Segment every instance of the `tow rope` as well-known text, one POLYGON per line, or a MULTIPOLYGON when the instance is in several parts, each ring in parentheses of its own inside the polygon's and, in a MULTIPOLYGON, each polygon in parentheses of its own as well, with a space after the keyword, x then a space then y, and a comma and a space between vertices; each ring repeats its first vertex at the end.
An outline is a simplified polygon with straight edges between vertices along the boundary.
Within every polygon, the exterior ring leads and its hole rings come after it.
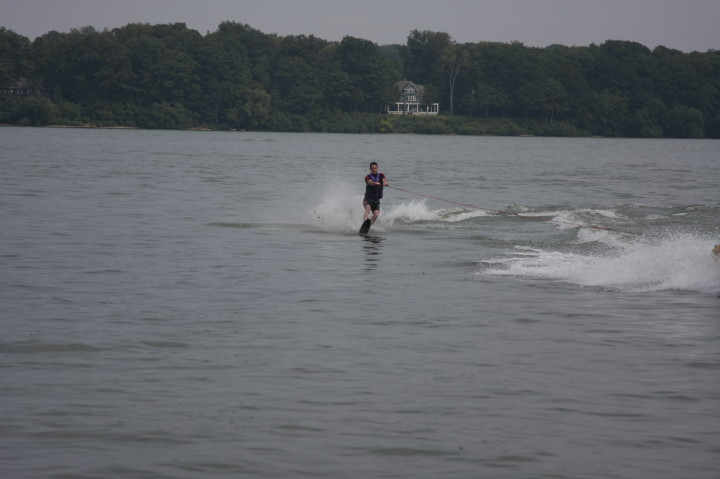
POLYGON ((562 221, 526 215, 479 207, 471 204, 462 203, 444 199, 387 185, 386 188, 390 188, 414 195, 436 200, 469 208, 493 213, 498 215, 511 216, 536 221, 549 222, 599 230, 611 231, 621 233, 640 235, 643 233, 638 233, 622 231, 607 227, 562 221))

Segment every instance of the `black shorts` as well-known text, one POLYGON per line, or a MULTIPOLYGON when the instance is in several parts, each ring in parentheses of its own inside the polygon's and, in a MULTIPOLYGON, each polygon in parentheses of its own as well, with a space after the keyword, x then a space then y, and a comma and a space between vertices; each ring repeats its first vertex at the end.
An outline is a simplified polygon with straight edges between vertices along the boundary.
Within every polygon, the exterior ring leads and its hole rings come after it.
POLYGON ((377 198, 364 198, 363 202, 363 206, 365 207, 370 206, 372 211, 379 211, 380 209, 380 200, 377 198))

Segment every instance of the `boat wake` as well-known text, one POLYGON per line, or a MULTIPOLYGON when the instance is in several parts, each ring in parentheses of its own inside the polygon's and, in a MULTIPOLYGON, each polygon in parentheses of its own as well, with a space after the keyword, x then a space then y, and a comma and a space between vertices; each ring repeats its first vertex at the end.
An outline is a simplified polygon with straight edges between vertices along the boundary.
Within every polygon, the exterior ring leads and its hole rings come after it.
POLYGON ((670 290, 712 293, 720 291, 720 266, 710 255, 713 244, 712 238, 691 234, 677 234, 651 240, 645 239, 627 242, 610 233, 581 231, 577 243, 587 242, 587 252, 569 251, 561 246, 551 250, 518 245, 511 251, 503 255, 481 263, 480 274, 490 276, 512 276, 557 281, 587 287, 594 287, 623 292, 644 292, 670 290))
MULTIPOLYGON (((491 255, 477 262, 480 276, 513 276, 562 282, 587 287, 594 287, 623 292, 646 292, 668 290, 703 292, 720 292, 720 264, 712 259, 711 250, 718 241, 718 230, 708 231, 708 217, 718 213, 714 207, 654 208, 631 205, 575 208, 567 205, 533 208, 516 205, 505 206, 501 213, 458 207, 432 209, 424 200, 383 201, 382 214, 372 229, 379 233, 411 231, 465 230, 482 233, 482 246, 490 247, 491 255), (516 222, 522 220, 531 224, 546 222, 548 227, 527 228, 516 222)), ((362 196, 346 194, 350 186, 337 182, 312 211, 311 223, 320 230, 341 233, 356 233, 363 217, 362 196)), ((470 239, 478 242, 478 234, 470 239)))

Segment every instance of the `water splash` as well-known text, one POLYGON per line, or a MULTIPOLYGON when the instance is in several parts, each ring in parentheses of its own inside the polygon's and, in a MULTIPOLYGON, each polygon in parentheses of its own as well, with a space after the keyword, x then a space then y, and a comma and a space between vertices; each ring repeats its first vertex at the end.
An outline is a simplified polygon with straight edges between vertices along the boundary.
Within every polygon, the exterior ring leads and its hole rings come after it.
MULTIPOLYGON (((310 222, 326 231, 343 233, 357 231, 363 217, 362 194, 347 194, 353 187, 349 183, 340 181, 332 181, 322 196, 320 201, 308 214, 310 222)), ((391 228, 393 224, 401 223, 406 224, 422 224, 430 222, 447 223, 455 223, 482 216, 488 216, 486 212, 461 208, 441 209, 432 209, 428 207, 425 200, 395 202, 391 201, 382 201, 381 214, 373 229, 380 231, 386 231, 391 228)))
POLYGON ((517 247, 506 256, 492 259, 492 265, 479 274, 517 276, 558 281, 589 287, 595 287, 624 292, 642 292, 672 290, 712 293, 720 290, 720 265, 712 259, 710 252, 714 244, 711 238, 690 234, 676 234, 651 241, 645 240, 629 242, 606 232, 590 232, 584 231, 579 234, 580 242, 593 241, 596 245, 585 253, 558 251, 550 251, 528 247, 517 247))
POLYGON ((362 203, 362 195, 358 194, 347 194, 354 188, 351 184, 345 181, 331 181, 328 186, 325 192, 321 193, 320 203, 314 206, 312 210, 308 214, 310 223, 313 224, 326 231, 347 233, 352 232, 356 232, 362 221, 363 212, 362 203))

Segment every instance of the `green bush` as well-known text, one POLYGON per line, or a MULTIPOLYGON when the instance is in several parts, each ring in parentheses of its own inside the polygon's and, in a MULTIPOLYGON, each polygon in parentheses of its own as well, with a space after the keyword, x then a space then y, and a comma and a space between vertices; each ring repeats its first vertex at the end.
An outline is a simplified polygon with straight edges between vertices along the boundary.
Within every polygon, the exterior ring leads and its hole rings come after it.
POLYGON ((36 96, 22 98, 9 100, 3 104, 3 121, 8 123, 29 126, 34 126, 49 125, 57 123, 59 119, 59 114, 58 107, 51 101, 44 97, 36 96))

